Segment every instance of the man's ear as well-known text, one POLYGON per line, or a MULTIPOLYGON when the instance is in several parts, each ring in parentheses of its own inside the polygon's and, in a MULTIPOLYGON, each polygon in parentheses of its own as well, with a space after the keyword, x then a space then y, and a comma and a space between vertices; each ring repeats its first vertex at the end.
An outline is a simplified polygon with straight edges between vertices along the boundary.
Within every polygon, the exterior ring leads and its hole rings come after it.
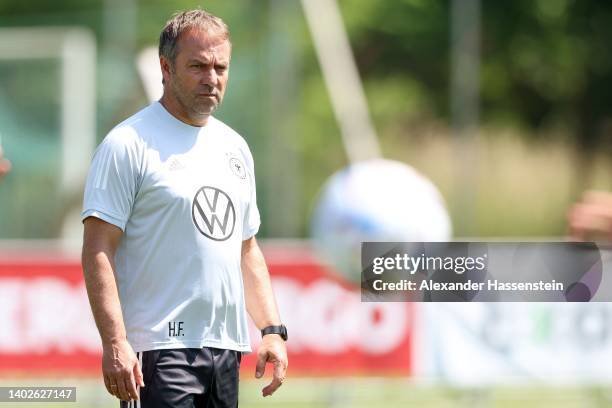
POLYGON ((162 83, 164 83, 168 82, 171 74, 172 68, 172 64, 166 57, 162 56, 160 56, 160 66, 162 74, 162 83))

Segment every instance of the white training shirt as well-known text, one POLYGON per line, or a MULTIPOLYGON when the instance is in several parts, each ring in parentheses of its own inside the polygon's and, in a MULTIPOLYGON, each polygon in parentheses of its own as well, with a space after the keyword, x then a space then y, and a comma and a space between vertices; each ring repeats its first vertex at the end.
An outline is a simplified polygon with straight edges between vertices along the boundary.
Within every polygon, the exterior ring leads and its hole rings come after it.
POLYGON ((257 205, 253 161, 249 148, 242 137, 223 123, 211 117, 205 127, 193 127, 175 118, 157 101, 112 129, 96 150, 86 184, 82 218, 97 217, 122 229, 123 233, 115 258, 115 271, 128 339, 135 351, 170 348, 200 348, 205 346, 249 352, 250 347, 240 263, 242 241, 254 236, 258 230, 260 221, 257 205))

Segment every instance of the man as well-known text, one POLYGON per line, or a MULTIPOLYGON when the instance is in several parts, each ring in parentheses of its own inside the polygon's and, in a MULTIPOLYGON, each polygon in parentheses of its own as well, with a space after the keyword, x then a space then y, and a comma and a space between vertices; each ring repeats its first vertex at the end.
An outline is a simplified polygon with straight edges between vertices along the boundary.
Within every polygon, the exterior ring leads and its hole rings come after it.
POLYGON ((11 164, 9 160, 5 159, 3 156, 3 151, 2 146, 0 141, 0 181, 2 180, 5 175, 9 172, 11 168, 11 164))
POLYGON ((160 36, 159 52, 164 88, 163 97, 120 124, 109 133, 96 151, 86 185, 82 217, 84 221, 83 267, 90 303, 103 343, 103 376, 108 392, 124 401, 123 406, 162 407, 230 407, 238 404, 238 375, 241 353, 250 351, 245 308, 263 335, 257 355, 256 377, 262 377, 267 362, 274 365, 273 379, 263 390, 263 396, 271 395, 283 382, 287 368, 286 329, 281 324, 264 259, 255 239, 260 222, 256 201, 253 162, 248 146, 238 134, 211 115, 222 101, 228 79, 231 48, 227 26, 222 20, 202 10, 193 10, 178 14, 167 23, 160 36))

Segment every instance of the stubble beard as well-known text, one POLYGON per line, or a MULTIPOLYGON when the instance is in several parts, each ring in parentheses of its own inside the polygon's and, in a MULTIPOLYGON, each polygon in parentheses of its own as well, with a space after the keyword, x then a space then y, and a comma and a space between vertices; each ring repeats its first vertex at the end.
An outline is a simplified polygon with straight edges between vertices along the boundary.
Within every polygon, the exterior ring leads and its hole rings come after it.
POLYGON ((218 108, 220 102, 215 99, 215 102, 211 103, 199 99, 198 95, 189 91, 184 89, 176 79, 172 83, 171 88, 178 103, 182 106, 183 110, 189 114, 189 116, 201 118, 212 115, 214 111, 218 108))

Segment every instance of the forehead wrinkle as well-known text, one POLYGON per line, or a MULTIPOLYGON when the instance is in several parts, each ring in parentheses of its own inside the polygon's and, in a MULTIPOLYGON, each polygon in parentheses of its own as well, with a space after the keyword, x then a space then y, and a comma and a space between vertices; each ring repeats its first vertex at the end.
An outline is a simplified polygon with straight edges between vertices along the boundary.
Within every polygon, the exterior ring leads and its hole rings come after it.
POLYGON ((214 61, 229 64, 229 60, 231 59, 231 48, 227 40, 211 39, 207 39, 202 42, 198 36, 190 35, 190 38, 185 38, 181 47, 188 59, 199 59, 207 62, 214 61), (227 52, 227 56, 223 55, 227 52))
POLYGON ((207 49, 211 49, 216 50, 223 47, 227 45, 231 53, 231 44, 228 39, 226 39, 217 35, 211 35, 204 31, 196 29, 192 29, 181 34, 179 38, 178 43, 182 42, 187 45, 191 45, 198 48, 204 47, 207 49))

